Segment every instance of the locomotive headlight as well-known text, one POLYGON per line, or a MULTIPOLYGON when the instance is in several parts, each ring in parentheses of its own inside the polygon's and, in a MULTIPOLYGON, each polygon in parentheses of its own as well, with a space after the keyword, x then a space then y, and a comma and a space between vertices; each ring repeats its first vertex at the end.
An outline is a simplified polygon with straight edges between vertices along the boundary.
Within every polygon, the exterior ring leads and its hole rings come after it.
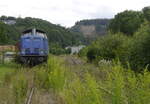
POLYGON ((42 50, 40 50, 40 53, 43 54, 45 52, 42 50))
POLYGON ((22 49, 21 52, 21 54, 25 54, 25 49, 22 49))

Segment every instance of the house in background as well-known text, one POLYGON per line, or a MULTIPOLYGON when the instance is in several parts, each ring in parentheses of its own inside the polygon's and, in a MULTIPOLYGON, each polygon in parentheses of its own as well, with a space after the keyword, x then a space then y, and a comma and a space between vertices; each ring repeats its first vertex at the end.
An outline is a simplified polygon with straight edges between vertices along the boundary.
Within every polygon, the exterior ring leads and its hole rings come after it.
POLYGON ((12 25, 16 23, 16 21, 14 20, 3 20, 2 22, 6 23, 4 24, 12 25))
POLYGON ((71 49, 71 54, 79 53, 80 50, 85 47, 85 45, 82 45, 78 46, 69 46, 64 49, 71 49))

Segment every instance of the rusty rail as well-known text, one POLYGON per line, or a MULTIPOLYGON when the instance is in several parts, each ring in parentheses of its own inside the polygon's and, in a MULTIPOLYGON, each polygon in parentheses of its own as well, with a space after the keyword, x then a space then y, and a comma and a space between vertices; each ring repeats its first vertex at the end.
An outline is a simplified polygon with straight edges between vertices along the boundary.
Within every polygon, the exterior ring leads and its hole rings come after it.
POLYGON ((29 96, 28 96, 26 101, 25 104, 31 104, 32 98, 34 91, 35 88, 33 86, 30 91, 29 96))

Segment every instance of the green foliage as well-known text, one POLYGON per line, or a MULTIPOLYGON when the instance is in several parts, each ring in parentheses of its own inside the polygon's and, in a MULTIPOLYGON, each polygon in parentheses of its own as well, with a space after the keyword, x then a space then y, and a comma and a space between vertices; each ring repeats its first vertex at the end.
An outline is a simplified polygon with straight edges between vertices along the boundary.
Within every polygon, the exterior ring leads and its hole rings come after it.
POLYGON ((86 56, 88 51, 88 47, 85 47, 81 49, 78 54, 79 57, 85 57, 86 56))
POLYGON ((130 9, 130 11, 126 10, 126 11, 119 13, 116 15, 115 14, 115 18, 111 20, 109 27, 109 31, 110 30, 115 33, 120 32, 121 32, 128 35, 133 35, 134 32, 137 31, 137 30, 143 22, 144 18, 142 12, 135 11, 131 11, 130 9))
POLYGON ((27 80, 24 74, 21 73, 14 78, 12 84, 13 82, 13 91, 14 95, 15 103, 16 104, 24 103, 25 101, 26 96, 27 92, 28 84, 27 85, 27 80))
POLYGON ((50 49, 49 47, 50 52, 49 50, 49 52, 52 54, 58 55, 65 54, 70 54, 71 52, 71 50, 67 49, 64 48, 59 45, 59 43, 53 43, 49 44, 50 49))
POLYGON ((93 44, 89 46, 87 54, 87 58, 91 61, 96 60, 94 61, 99 61, 103 59, 108 60, 117 59, 124 51, 125 46, 123 45, 126 40, 127 42, 127 37, 121 34, 116 34, 114 35, 109 35, 99 38, 97 41, 93 42, 93 44))
POLYGON ((83 49, 80 53, 80 55, 85 55, 84 51, 89 61, 93 61, 97 63, 101 60, 120 60, 123 66, 124 65, 126 67, 130 66, 134 71, 138 72, 143 71, 143 68, 148 67, 146 68, 150 69, 149 65, 150 63, 150 43, 150 29, 149 31, 150 26, 149 22, 145 21, 138 30, 139 31, 136 31, 132 37, 127 37, 122 34, 119 33, 115 34, 111 34, 100 38, 85 49, 88 49, 86 50, 83 49))
POLYGON ((50 57, 48 61, 48 72, 50 84, 52 88, 56 91, 61 91, 63 88, 65 84, 65 81, 67 76, 65 68, 62 63, 60 59, 59 58, 59 63, 55 57, 50 57))
POLYGON ((36 83, 36 85, 40 87, 41 88, 47 89, 48 90, 52 88, 53 90, 57 92, 58 90, 58 92, 62 90, 64 86, 66 77, 67 77, 66 74, 67 76, 66 71, 64 66, 63 66, 61 61, 59 60, 58 62, 57 60, 54 56, 50 56, 48 61, 48 65, 44 67, 42 67, 38 70, 37 70, 35 75, 36 75, 35 79, 36 83))
POLYGON ((150 88, 148 87, 149 85, 149 80, 150 82, 149 75, 150 74, 148 71, 144 71, 142 75, 142 73, 135 74, 137 73, 135 73, 129 69, 124 69, 119 62, 118 64, 114 64, 114 65, 108 68, 107 65, 104 69, 106 70, 101 71, 101 69, 98 70, 100 71, 99 73, 97 69, 96 71, 100 78, 102 74, 105 77, 99 79, 94 75, 89 72, 84 73, 82 77, 80 77, 76 74, 74 73, 71 79, 66 79, 69 80, 65 88, 63 93, 65 98, 66 104, 86 104, 84 103, 91 104, 147 104, 149 101, 149 92, 150 88))
POLYGON ((64 91, 65 95, 65 99, 67 103, 68 104, 86 104, 84 103, 89 104, 104 104, 101 93, 100 89, 98 89, 99 86, 95 79, 90 75, 91 74, 86 73, 83 78, 85 79, 81 79, 76 76, 77 75, 73 76, 76 78, 73 81, 68 84, 66 89, 64 91))
POLYGON ((4 23, 0 21, 0 44, 3 44, 1 45, 6 44, 13 44, 17 42, 20 34, 18 32, 14 26, 12 26, 5 24, 4 23))
POLYGON ((124 102, 123 95, 124 97, 123 93, 124 94, 123 90, 124 90, 125 85, 123 73, 122 71, 123 71, 122 67, 118 65, 119 66, 115 65, 117 66, 114 66, 111 73, 109 73, 108 81, 111 81, 109 82, 111 87, 113 87, 111 89, 112 95, 113 93, 112 98, 112 104, 123 104, 124 102))
POLYGON ((35 82, 37 87, 44 89, 49 89, 50 87, 49 78, 48 80, 48 75, 47 71, 43 68, 39 68, 38 71, 36 68, 37 71, 35 73, 35 82))
POLYGON ((0 84, 3 79, 5 82, 9 82, 9 80, 8 79, 10 79, 9 75, 10 76, 10 74, 15 73, 15 71, 17 70, 19 65, 15 64, 15 63, 9 63, 9 64, 0 64, 0 84), (8 77, 7 76, 8 76, 8 77), (9 77, 9 78, 8 77, 9 77))
MULTIPOLYGON (((130 43, 128 47, 129 47, 128 53, 127 58, 128 56, 128 60, 132 68, 136 70, 136 71, 140 71, 141 70, 145 67, 150 64, 150 45, 149 47, 150 43, 150 29, 149 31, 150 26, 149 23, 145 22, 147 23, 144 23, 141 27, 135 34, 130 43)), ((149 65, 148 68, 149 70, 149 65)))
POLYGON ((149 80, 150 82, 149 77, 150 77, 149 72, 145 70, 142 76, 142 74, 135 75, 135 73, 134 73, 129 70, 128 70, 127 74, 128 76, 126 78, 127 82, 126 86, 129 86, 125 88, 127 89, 125 90, 128 90, 128 92, 126 92, 127 97, 128 96, 127 98, 129 103, 136 104, 144 104, 149 103, 150 99, 148 99, 149 94, 150 95, 149 91, 150 89, 148 88, 149 84, 149 80))
POLYGON ((90 62, 93 62, 91 61, 96 60, 99 53, 99 49, 97 48, 93 48, 93 47, 89 49, 87 53, 87 57, 90 62))
MULTIPOLYGON (((6 85, 1 85, 0 88, 0 102, 6 102, 9 104, 20 104, 24 103, 27 94, 28 84, 32 82, 30 78, 30 77, 35 75, 34 86, 35 87, 37 92, 41 91, 41 89, 48 89, 45 91, 47 91, 46 95, 50 93, 51 97, 56 96, 55 100, 59 100, 61 97, 61 102, 58 103, 63 104, 99 104, 148 104, 150 101, 149 97, 150 95, 150 72, 145 69, 144 69, 143 73, 135 73, 130 69, 126 69, 122 67, 121 63, 118 63, 120 62, 110 64, 108 68, 108 62, 103 62, 103 71, 100 66, 89 67, 87 63, 81 64, 71 67, 67 64, 67 67, 64 67, 65 60, 60 59, 60 57, 56 57, 51 55, 48 62, 48 65, 44 64, 35 67, 30 69, 31 70, 26 70, 29 68, 24 68, 23 67, 24 71, 20 65, 20 69, 16 70, 16 74, 10 74, 11 79, 8 80, 10 80, 8 84, 6 85), (50 91, 54 90, 54 96, 50 91), (7 96, 7 100, 5 97, 2 96, 7 96), (89 70, 91 68, 92 72, 89 70), (53 89, 49 91, 48 93, 49 89, 53 89), (1 93, 4 92, 6 93, 1 93)), ((15 68, 17 66, 11 66, 15 68)), ((6 67, 9 68, 11 67, 6 67)))
POLYGON ((145 18, 149 21, 150 21, 150 7, 144 7, 142 10, 145 18))
POLYGON ((8 43, 9 39, 8 40, 8 36, 6 32, 6 25, 5 24, 0 22, 0 44, 4 44, 8 43))

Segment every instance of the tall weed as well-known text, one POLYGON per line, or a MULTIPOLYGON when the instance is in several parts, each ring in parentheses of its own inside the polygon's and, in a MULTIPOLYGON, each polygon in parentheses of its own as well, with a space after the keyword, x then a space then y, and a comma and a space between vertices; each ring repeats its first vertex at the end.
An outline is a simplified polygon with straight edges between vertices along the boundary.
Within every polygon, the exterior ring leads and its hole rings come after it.
POLYGON ((48 60, 47 66, 44 66, 37 70, 36 71, 35 76, 36 76, 35 80, 37 85, 41 87, 42 88, 47 89, 47 90, 52 88, 55 91, 59 91, 63 89, 67 75, 66 73, 66 69, 62 63, 63 62, 59 59, 53 56, 50 56, 48 60))
POLYGON ((24 103, 26 97, 28 86, 27 80, 24 74, 22 73, 18 73, 15 77, 14 79, 13 77, 12 85, 13 93, 15 101, 15 104, 19 104, 24 103))
POLYGON ((66 79, 67 75, 66 73, 66 69, 62 63, 61 60, 54 57, 50 57, 48 61, 48 73, 49 81, 51 86, 55 91, 59 91, 63 89, 66 79))
POLYGON ((88 73, 87 73, 84 75, 84 79, 81 79, 75 75, 73 76, 75 77, 73 81, 69 84, 67 86, 65 90, 64 89, 65 99, 67 104, 104 104, 104 101, 103 103, 101 92, 99 88, 98 89, 98 84, 94 78, 88 73))

